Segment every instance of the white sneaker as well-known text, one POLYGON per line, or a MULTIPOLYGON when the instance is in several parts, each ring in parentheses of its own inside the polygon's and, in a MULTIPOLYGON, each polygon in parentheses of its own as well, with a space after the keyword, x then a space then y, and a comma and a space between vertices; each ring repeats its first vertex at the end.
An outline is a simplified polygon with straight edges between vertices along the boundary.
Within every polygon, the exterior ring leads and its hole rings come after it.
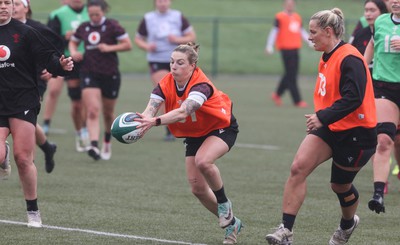
POLYGON ((280 225, 276 230, 274 233, 266 235, 266 239, 268 242, 268 244, 277 245, 292 245, 293 241, 293 232, 286 228, 285 228, 283 224, 280 224, 280 225))
POLYGON ((346 230, 342 230, 342 229, 339 224, 339 228, 335 231, 329 242, 329 245, 341 245, 346 244, 353 232, 356 227, 358 226, 359 222, 359 218, 356 214, 354 217, 354 225, 350 228, 346 230))
POLYGON ((78 135, 75 136, 76 150, 78 152, 85 152, 85 148, 82 141, 80 136, 78 135))
POLYGON ((111 142, 103 142, 102 148, 101 150, 101 154, 100 154, 102 159, 105 160, 110 160, 112 153, 111 146, 111 142))
POLYGON ((6 150, 5 159, 3 163, 0 164, 0 180, 7 180, 11 173, 10 156, 10 149, 9 144, 7 141, 5 142, 6 150))
POLYGON ((86 127, 85 127, 80 130, 80 134, 82 142, 87 152, 91 147, 90 146, 90 140, 89 133, 86 127))
POLYGON ((27 211, 27 213, 28 221, 27 226, 31 228, 41 228, 42 226, 42 224, 41 217, 39 209, 38 211, 27 211))
POLYGON ((75 139, 76 143, 76 151, 79 152, 87 152, 90 148, 90 146, 84 138, 81 137, 83 136, 76 135, 75 139))

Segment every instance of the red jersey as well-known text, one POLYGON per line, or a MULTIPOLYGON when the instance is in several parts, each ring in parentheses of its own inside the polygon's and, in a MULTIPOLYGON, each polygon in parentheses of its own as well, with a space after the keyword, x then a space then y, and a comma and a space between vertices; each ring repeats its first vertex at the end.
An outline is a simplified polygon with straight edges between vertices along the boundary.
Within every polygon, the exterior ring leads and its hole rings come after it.
POLYGON ((331 106, 337 100, 341 99, 340 88, 341 68, 341 64, 344 58, 350 55, 357 57, 363 61, 365 69, 367 73, 367 82, 364 97, 361 105, 357 109, 341 119, 329 125, 328 126, 331 131, 337 132, 357 127, 373 128, 377 125, 376 111, 373 88, 371 75, 370 77, 368 66, 362 55, 358 52, 356 48, 349 44, 344 44, 337 49, 332 55, 327 62, 324 62, 322 57, 319 64, 319 75, 317 79, 314 94, 314 99, 315 111, 319 111, 331 106))
POLYGON ((217 89, 202 71, 198 66, 194 71, 191 78, 186 87, 181 97, 178 95, 175 81, 171 73, 169 73, 158 83, 165 97, 165 107, 166 113, 180 107, 183 101, 187 99, 191 89, 195 85, 205 83, 212 87, 213 94, 204 102, 202 106, 191 115, 186 118, 185 120, 168 125, 171 132, 175 137, 200 137, 206 135, 212 131, 228 127, 230 124, 232 103, 228 96, 221 91, 217 89))
POLYGON ((302 38, 301 33, 302 25, 302 21, 301 17, 297 13, 293 13, 289 14, 285 11, 277 13, 275 17, 278 23, 278 27, 279 29, 276 42, 276 46, 277 50, 297 49, 301 48, 302 44, 302 38))

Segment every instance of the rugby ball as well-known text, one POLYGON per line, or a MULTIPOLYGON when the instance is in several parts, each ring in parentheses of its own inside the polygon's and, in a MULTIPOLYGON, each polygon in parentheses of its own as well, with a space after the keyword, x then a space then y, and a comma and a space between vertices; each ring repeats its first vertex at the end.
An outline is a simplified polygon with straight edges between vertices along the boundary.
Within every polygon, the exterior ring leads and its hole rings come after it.
POLYGON ((140 129, 137 129, 137 126, 141 124, 133 119, 137 118, 141 117, 135 113, 131 112, 126 112, 116 117, 112 124, 111 128, 111 132, 112 136, 120 142, 122 143, 129 144, 133 143, 140 139, 140 129))

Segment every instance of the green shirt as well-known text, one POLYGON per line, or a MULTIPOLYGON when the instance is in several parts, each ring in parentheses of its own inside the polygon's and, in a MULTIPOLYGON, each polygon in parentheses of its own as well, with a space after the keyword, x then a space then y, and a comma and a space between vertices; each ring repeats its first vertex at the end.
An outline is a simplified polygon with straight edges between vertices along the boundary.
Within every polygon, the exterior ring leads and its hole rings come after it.
POLYGON ((395 23, 392 19, 392 14, 383 14, 377 18, 375 22, 374 45, 374 57, 373 76, 374 80, 390 82, 400 83, 400 51, 393 50, 390 46, 390 41, 396 39, 400 39, 400 23, 395 23))
POLYGON ((362 27, 364 28, 368 26, 369 26, 369 25, 365 17, 366 16, 362 16, 362 18, 361 16, 359 20, 360 22, 362 27))
MULTIPOLYGON (((69 31, 73 30, 74 31, 78 28, 81 23, 85 22, 90 20, 88 15, 87 6, 84 6, 83 10, 79 13, 73 10, 70 6, 66 5, 57 9, 50 13, 50 20, 51 20, 57 17, 60 22, 61 32, 60 34, 63 36, 69 31)), ((78 47, 79 52, 84 53, 84 49, 83 42, 78 47)), ((70 56, 70 51, 69 53, 68 47, 66 47, 64 52, 66 56, 70 56)))

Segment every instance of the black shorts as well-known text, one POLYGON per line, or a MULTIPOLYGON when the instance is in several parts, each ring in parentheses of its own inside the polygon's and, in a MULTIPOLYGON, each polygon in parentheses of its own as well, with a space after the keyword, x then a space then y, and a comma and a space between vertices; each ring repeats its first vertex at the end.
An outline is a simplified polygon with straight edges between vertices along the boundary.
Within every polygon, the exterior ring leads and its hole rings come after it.
POLYGON ((375 98, 384 98, 389 100, 396 104, 400 109, 400 83, 396 83, 379 81, 375 81, 373 82, 375 98))
POLYGON ((332 151, 332 158, 334 162, 341 166, 346 167, 361 167, 365 165, 376 151, 377 139, 376 132, 376 128, 372 129, 361 128, 361 127, 339 132, 333 132, 327 127, 322 127, 322 128, 310 132, 310 133, 319 137, 325 142, 329 145, 332 151))
POLYGON ((237 123, 236 118, 232 115, 231 121, 231 125, 229 127, 222 129, 218 129, 211 132, 205 136, 201 137, 189 137, 185 139, 183 143, 184 143, 186 150, 185 155, 186 157, 191 156, 195 156, 198 150, 201 146, 204 141, 210 136, 215 136, 221 139, 228 145, 229 149, 230 150, 233 146, 236 140, 238 132, 239 132, 237 123))
POLYGON ((10 127, 9 123, 9 119, 12 118, 17 118, 31 123, 35 126, 36 126, 37 120, 37 115, 39 114, 40 110, 40 106, 37 107, 23 112, 22 112, 15 114, 4 116, 0 116, 0 127, 5 127, 9 128, 10 127))
POLYGON ((119 73, 111 76, 104 75, 100 74, 90 73, 81 73, 81 89, 90 88, 100 88, 102 96, 109 99, 114 99, 118 98, 118 96, 121 84, 121 77, 119 73))
POLYGON ((155 62, 149 62, 150 73, 152 74, 160 70, 165 70, 170 71, 170 63, 168 62, 169 63, 155 62))
POLYGON ((82 64, 82 62, 74 62, 74 66, 72 71, 68 73, 68 75, 63 78, 67 81, 70 80, 72 80, 79 79, 80 77, 80 71, 82 64))

